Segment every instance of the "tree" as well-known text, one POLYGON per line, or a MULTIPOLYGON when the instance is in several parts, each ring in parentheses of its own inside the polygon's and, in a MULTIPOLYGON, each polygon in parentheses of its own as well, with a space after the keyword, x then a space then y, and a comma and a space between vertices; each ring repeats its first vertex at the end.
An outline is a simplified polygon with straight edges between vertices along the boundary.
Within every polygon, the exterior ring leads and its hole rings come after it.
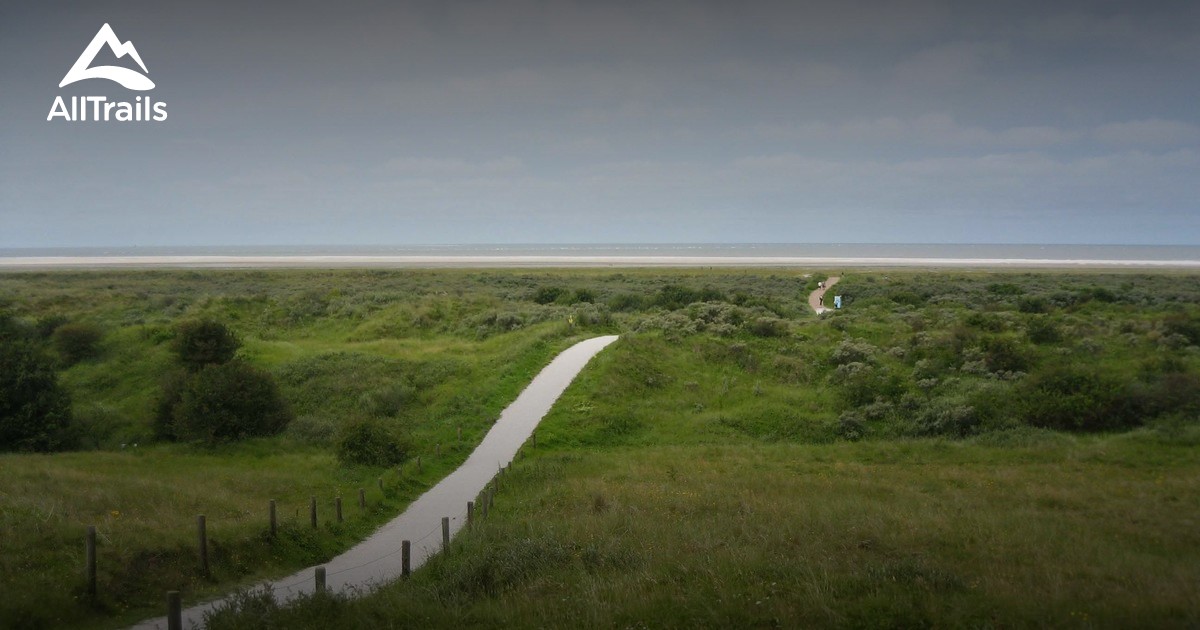
POLYGON ((193 320, 180 323, 177 327, 174 343, 174 348, 182 363, 191 371, 197 371, 207 365, 227 363, 232 359, 241 344, 232 332, 224 324, 210 320, 193 320))
POLYGON ((249 437, 273 435, 282 431, 293 418, 292 411, 281 395, 275 382, 269 374, 241 361, 231 361, 227 363, 206 365, 193 374, 184 386, 173 411, 174 435, 181 439, 216 443, 249 437))
POLYGON ((0 335, 0 451, 49 451, 59 447, 64 431, 70 423, 70 397, 60 385, 52 362, 32 340, 20 338, 14 335, 0 335))

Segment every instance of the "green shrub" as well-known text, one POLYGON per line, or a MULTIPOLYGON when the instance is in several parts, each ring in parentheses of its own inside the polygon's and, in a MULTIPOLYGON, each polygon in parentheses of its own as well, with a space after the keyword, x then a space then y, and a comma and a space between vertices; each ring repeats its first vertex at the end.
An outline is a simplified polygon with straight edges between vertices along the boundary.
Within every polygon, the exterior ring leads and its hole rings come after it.
POLYGON ((748 327, 751 334, 761 337, 782 337, 787 335, 788 331, 788 325, 786 320, 766 317, 754 319, 748 327))
POLYGON ((210 320, 192 320, 180 323, 177 327, 173 347, 180 360, 189 370, 196 371, 207 365, 227 363, 232 359, 241 344, 232 332, 224 324, 210 320))
POLYGON ((60 385, 52 362, 32 340, 8 338, 0 338, 0 451, 48 451, 60 448, 64 431, 70 423, 70 397, 60 385))
POLYGON ((337 458, 344 465, 390 466, 399 464, 406 460, 412 448, 411 439, 398 423, 385 421, 377 418, 355 418, 347 421, 340 427, 336 437, 337 458))
POLYGON ((563 288, 557 287, 540 287, 535 293, 533 297, 534 302, 543 305, 555 303, 565 292, 563 288))
POLYGON ((1033 373, 1020 384, 1019 393, 1025 421, 1032 426, 1077 431, 1100 431, 1133 427, 1143 424, 1147 409, 1144 395, 1124 381, 1090 366, 1073 364, 1056 364, 1033 373))
POLYGON ((1049 317, 1041 316, 1034 316, 1029 319, 1026 325, 1026 335, 1031 342, 1039 344, 1055 343, 1062 340, 1062 334, 1058 327, 1049 317))
POLYGON ((283 430, 292 419, 290 407, 281 396, 275 382, 269 374, 241 361, 232 361, 228 363, 207 365, 188 378, 173 412, 175 434, 179 439, 203 441, 210 444, 257 436, 273 435, 283 430))
POLYGON ((98 326, 88 323, 66 323, 57 327, 52 334, 51 339, 53 345, 66 365, 72 365, 86 359, 94 357, 97 353, 97 345, 104 334, 98 326))

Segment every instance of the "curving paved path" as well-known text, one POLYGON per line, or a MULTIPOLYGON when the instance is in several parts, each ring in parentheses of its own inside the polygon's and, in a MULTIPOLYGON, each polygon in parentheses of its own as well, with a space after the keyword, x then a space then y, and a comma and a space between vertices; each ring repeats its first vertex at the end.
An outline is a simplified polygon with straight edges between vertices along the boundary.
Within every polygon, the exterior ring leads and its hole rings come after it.
POLYGON ((827 290, 839 281, 840 277, 836 276, 831 276, 825 280, 825 284, 824 288, 818 288, 811 293, 808 300, 810 306, 815 313, 820 314, 829 310, 833 310, 832 308, 823 306, 820 299, 824 296, 827 290))
MULTIPOLYGON (((450 517, 451 537, 465 525, 466 503, 475 499, 502 466, 507 465, 557 399, 594 355, 619 338, 612 335, 593 338, 578 343, 561 353, 543 369, 504 411, 480 444, 462 465, 411 504, 404 512, 353 548, 324 564, 327 572, 327 587, 333 591, 382 583, 398 578, 401 573, 401 540, 411 540, 411 567, 413 571, 441 549, 441 517, 450 517)), ((256 588, 266 587, 272 590, 277 601, 281 603, 314 591, 314 566, 287 577, 259 584, 256 588)), ((202 628, 204 614, 224 603, 223 598, 183 610, 183 628, 202 628)), ((165 617, 143 621, 133 627, 140 630, 165 629, 168 625, 165 617)))

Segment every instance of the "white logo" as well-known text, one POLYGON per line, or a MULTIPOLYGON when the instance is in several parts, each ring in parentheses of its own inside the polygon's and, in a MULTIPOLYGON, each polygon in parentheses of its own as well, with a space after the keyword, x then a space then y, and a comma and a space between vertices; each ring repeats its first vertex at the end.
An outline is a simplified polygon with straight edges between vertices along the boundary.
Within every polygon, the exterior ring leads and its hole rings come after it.
MULTIPOLYGON (((47 117, 47 122, 60 118, 68 122, 93 121, 144 122, 161 122, 167 119, 167 103, 153 100, 150 96, 136 96, 132 102, 111 101, 105 96, 75 96, 65 99, 61 95, 55 97, 47 117)), ((147 91, 155 88, 155 83, 143 74, 129 68, 107 65, 91 67, 101 49, 107 46, 117 58, 130 56, 145 73, 149 72, 132 42, 121 42, 109 24, 105 23, 100 29, 59 84, 59 88, 88 79, 108 79, 130 90, 147 91)))
POLYGON ((107 45, 118 59, 128 54, 147 74, 146 66, 131 41, 122 44, 109 24, 105 23, 98 32, 59 84, 60 88, 78 81, 95 78, 109 79, 130 90, 143 91, 152 89, 156 86, 149 78, 130 69, 117 66, 90 66, 103 46, 107 45))

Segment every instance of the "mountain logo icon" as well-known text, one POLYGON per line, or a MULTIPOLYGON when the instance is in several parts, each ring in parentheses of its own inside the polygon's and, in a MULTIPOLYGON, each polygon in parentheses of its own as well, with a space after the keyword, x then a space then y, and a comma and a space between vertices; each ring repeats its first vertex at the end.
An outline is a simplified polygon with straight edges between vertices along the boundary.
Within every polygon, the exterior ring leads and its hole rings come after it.
POLYGON ((145 65, 131 41, 122 43, 108 23, 105 23, 98 32, 59 84, 60 88, 82 80, 98 78, 107 79, 118 83, 128 89, 138 91, 152 90, 156 86, 148 77, 131 69, 118 66, 90 66, 103 46, 107 45, 117 58, 129 55, 141 68, 143 72, 148 73, 145 65))

